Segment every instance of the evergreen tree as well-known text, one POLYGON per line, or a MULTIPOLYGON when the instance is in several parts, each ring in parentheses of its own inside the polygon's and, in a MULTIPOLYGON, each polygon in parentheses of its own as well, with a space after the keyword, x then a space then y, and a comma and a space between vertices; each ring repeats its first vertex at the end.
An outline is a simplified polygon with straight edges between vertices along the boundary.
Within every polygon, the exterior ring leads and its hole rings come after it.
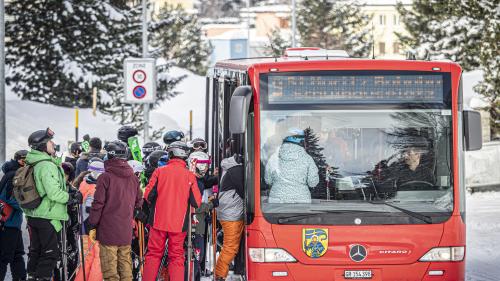
POLYGON ((450 1, 426 0, 415 0, 409 10, 405 9, 401 4, 397 6, 408 31, 408 35, 397 34, 401 42, 409 48, 414 50, 418 58, 441 59, 449 59, 459 63, 464 70, 483 69, 484 80, 474 88, 479 93, 489 102, 488 110, 491 117, 490 122, 491 132, 493 136, 500 134, 500 125, 497 121, 500 117, 500 100, 499 52, 498 43, 500 39, 500 7, 497 0, 463 1, 456 0, 450 1))
POLYGON ((499 45, 500 39, 500 6, 497 0, 484 0, 479 3, 472 3, 472 7, 468 11, 477 17, 484 20, 484 27, 481 31, 483 35, 480 49, 479 56, 483 71, 483 80, 474 89, 485 98, 489 103, 488 110, 490 114, 490 124, 491 134, 494 139, 500 137, 500 49, 499 45))
POLYGON ((178 66, 190 70, 199 75, 205 75, 208 68, 208 58, 212 50, 209 44, 203 38, 201 26, 198 22, 196 15, 189 14, 183 10, 181 6, 173 7, 167 4, 161 8, 159 17, 152 28, 153 36, 153 45, 155 48, 154 55, 173 62, 178 66))
MULTIPOLYGON (((326 184, 326 173, 328 165, 324 156, 322 152, 324 148, 320 147, 318 143, 319 139, 314 132, 309 126, 308 128, 304 130, 305 135, 305 139, 306 151, 313 159, 319 171, 319 183, 312 191, 312 198, 319 199, 326 199, 327 195, 326 184)), ((333 198, 333 194, 331 194, 331 198, 333 198)), ((332 191, 332 189, 329 190, 332 191)))
POLYGON ((71 106, 78 105, 84 107, 91 107, 91 87, 106 88, 108 82, 116 76, 111 67, 119 62, 113 52, 123 44, 120 28, 124 25, 124 18, 106 1, 98 1, 88 0, 75 2, 66 0, 62 1, 57 0, 31 1, 14 0, 7 3, 6 10, 9 16, 6 25, 7 44, 6 61, 10 68, 7 78, 7 83, 12 86, 14 92, 24 99, 64 106, 71 106))
MULTIPOLYGON (((6 25, 7 44, 6 61, 9 67, 7 83, 12 86, 13 91, 23 99, 69 107, 73 106, 88 107, 92 105, 92 88, 96 87, 98 91, 97 105, 100 111, 111 116, 122 124, 128 124, 139 128, 144 125, 143 114, 143 106, 124 104, 123 79, 123 62, 126 57, 142 57, 141 38, 141 25, 142 9, 139 1, 135 6, 124 0, 36 0, 32 1, 12 0, 7 4, 6 9, 8 15, 6 25)), ((157 75, 157 100, 153 107, 168 99, 177 95, 175 87, 185 76, 173 77, 168 73, 173 64, 190 69, 200 73, 206 68, 205 60, 208 55, 209 50, 199 34, 201 30, 196 20, 191 17, 187 23, 174 25, 151 23, 150 32, 159 32, 170 33, 170 27, 181 33, 171 37, 168 47, 175 49, 181 45, 184 53, 178 51, 171 55, 160 47, 152 54, 158 58, 157 75)), ((154 34, 150 34, 151 40, 158 37, 154 34)), ((152 137, 160 135, 157 130, 152 137)))
POLYGON ((285 49, 291 47, 291 38, 287 38, 283 37, 279 28, 274 28, 268 36, 268 39, 270 43, 265 46, 265 55, 275 57, 281 57, 283 54, 285 49))
POLYGON ((343 1, 315 0, 303 0, 298 4, 297 13, 297 28, 299 32, 302 46, 313 47, 320 47, 326 49, 337 49, 346 50, 351 56, 358 57, 367 57, 370 51, 371 45, 368 25, 370 18, 361 12, 360 4, 356 1, 343 1))
POLYGON ((407 34, 396 33, 402 45, 416 54, 416 58, 421 59, 449 59, 458 62, 465 71, 477 68, 480 64, 478 56, 480 45, 482 20, 468 15, 468 2, 456 0, 450 1, 428 0, 415 0, 410 9, 406 9, 402 4, 398 4, 397 8, 405 25, 408 32, 407 34))

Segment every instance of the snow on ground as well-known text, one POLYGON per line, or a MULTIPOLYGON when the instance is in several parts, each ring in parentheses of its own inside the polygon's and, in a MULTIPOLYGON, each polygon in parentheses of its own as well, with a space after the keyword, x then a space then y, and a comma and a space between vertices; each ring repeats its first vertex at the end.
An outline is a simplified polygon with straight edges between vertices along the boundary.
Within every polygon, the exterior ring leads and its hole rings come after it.
POLYGON ((467 197, 467 250, 466 259, 467 263, 466 274, 466 281, 496 281, 500 280, 500 203, 500 192, 486 192, 482 193, 475 193, 467 197))

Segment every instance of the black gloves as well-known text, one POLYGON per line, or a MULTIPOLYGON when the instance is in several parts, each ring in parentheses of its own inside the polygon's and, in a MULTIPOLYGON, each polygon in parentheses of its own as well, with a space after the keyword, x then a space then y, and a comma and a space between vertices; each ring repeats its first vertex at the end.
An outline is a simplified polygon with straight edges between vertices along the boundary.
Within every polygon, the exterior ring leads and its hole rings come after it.
POLYGON ((69 195, 69 201, 68 199, 67 205, 70 205, 81 204, 83 200, 83 195, 78 191, 74 192, 70 192, 69 195))
POLYGON ((146 213, 140 209, 135 209, 134 212, 134 218, 139 221, 143 223, 147 223, 147 219, 148 217, 146 213))
POLYGON ((216 196, 211 202, 213 204, 213 208, 217 208, 219 205, 219 200, 216 196))

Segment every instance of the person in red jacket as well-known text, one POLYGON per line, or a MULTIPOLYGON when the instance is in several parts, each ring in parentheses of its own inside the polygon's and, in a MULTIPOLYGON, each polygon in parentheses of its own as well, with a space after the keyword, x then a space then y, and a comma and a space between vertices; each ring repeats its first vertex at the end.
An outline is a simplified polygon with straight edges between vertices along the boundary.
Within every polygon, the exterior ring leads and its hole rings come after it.
POLYGON ((184 281, 184 264, 185 260, 183 244, 187 234, 189 218, 189 207, 199 208, 201 201, 201 196, 194 173, 187 168, 186 161, 189 149, 185 143, 180 141, 176 141, 169 145, 167 150, 169 154, 170 158, 167 165, 156 169, 153 174, 146 189, 144 198, 150 198, 149 195, 156 188, 156 206, 153 225, 149 233, 148 250, 146 254, 143 279, 145 281, 154 281, 158 271, 165 248, 165 243, 168 238, 168 270, 170 281, 184 281))
POLYGON ((88 237, 93 241, 97 239, 99 242, 99 252, 101 263, 102 278, 106 281, 111 280, 132 281, 131 243, 133 230, 134 208, 139 208, 142 204, 142 194, 139 181, 131 167, 127 164, 128 150, 126 144, 120 141, 114 141, 106 144, 107 159, 104 163, 105 172, 98 177, 93 201, 88 220, 90 232, 88 237))

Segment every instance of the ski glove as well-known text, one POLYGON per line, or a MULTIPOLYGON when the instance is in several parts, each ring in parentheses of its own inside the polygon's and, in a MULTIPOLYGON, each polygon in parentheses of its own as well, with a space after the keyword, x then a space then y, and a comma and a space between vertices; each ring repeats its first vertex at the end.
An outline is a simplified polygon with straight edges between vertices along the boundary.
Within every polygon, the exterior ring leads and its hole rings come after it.
POLYGON ((147 224, 147 219, 148 217, 146 213, 140 209, 139 210, 138 208, 134 210, 134 218, 139 221, 145 224, 146 222, 147 224))

